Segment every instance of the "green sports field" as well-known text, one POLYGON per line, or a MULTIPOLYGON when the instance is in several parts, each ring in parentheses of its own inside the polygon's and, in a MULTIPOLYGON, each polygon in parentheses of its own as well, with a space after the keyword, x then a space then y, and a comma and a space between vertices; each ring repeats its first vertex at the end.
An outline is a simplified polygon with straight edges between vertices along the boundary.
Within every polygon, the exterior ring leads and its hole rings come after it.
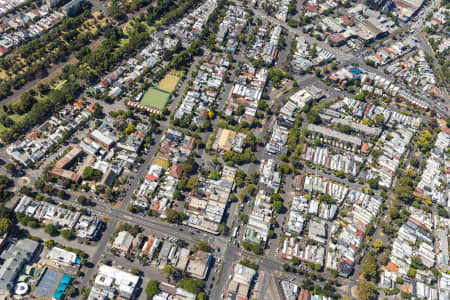
POLYGON ((147 106, 149 106, 162 110, 167 102, 170 96, 170 94, 161 90, 157 89, 153 87, 150 87, 145 93, 140 103, 141 104, 147 106))

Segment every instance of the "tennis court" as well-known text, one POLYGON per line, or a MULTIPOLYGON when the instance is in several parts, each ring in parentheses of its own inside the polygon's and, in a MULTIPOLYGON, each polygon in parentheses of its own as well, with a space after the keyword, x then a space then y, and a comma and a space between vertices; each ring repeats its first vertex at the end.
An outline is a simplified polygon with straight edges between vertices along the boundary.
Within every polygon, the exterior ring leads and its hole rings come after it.
POLYGON ((47 268, 45 272, 42 276, 34 292, 35 295, 43 298, 50 299, 52 296, 62 276, 63 275, 55 271, 48 269, 47 268))
POLYGON ((170 94, 165 91, 162 90, 154 87, 150 87, 146 92, 143 97, 140 103, 141 104, 145 106, 148 106, 163 110, 168 100, 169 100, 170 94))

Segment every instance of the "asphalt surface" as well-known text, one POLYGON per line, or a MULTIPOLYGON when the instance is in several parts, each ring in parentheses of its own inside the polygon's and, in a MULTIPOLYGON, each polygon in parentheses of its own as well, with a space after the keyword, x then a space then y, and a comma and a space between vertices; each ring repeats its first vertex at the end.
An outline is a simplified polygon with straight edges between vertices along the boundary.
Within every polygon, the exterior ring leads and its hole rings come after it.
MULTIPOLYGON (((93 267, 84 269, 85 275, 82 280, 82 285, 88 286, 96 270, 95 266, 101 259, 108 259, 113 261, 113 265, 129 270, 136 267, 143 271, 144 279, 143 286, 149 278, 162 280, 160 271, 153 266, 141 266, 138 261, 132 262, 120 257, 116 257, 108 253, 110 239, 118 223, 126 222, 132 225, 139 225, 145 233, 156 234, 161 237, 166 236, 184 240, 189 243, 193 244, 203 241, 210 243, 218 251, 214 253, 216 261, 206 284, 210 299, 219 299, 227 287, 234 264, 244 257, 257 262, 261 276, 260 281, 262 288, 259 292, 260 297, 264 296, 265 288, 270 288, 270 292, 273 297, 280 297, 277 281, 281 279, 290 280, 294 275, 283 272, 282 265, 287 262, 279 258, 277 252, 278 238, 271 241, 272 245, 266 252, 265 256, 254 255, 236 246, 236 241, 240 241, 246 226, 240 223, 236 205, 229 208, 228 224, 241 225, 238 239, 228 237, 216 236, 199 231, 186 226, 175 226, 151 217, 134 214, 127 211, 132 199, 132 194, 140 185, 139 179, 144 177, 158 148, 162 133, 152 136, 155 143, 150 147, 150 151, 143 156, 145 162, 132 174, 135 178, 127 188, 125 197, 118 208, 114 208, 103 202, 96 202, 96 206, 87 208, 94 214, 108 220, 106 228, 102 235, 102 239, 86 249, 90 256, 89 260, 93 263, 93 267), (223 261, 223 268, 219 277, 218 271, 223 261), (209 288, 212 283, 213 287, 209 288)), ((387 77, 382 70, 373 68, 366 65, 363 59, 329 46, 327 43, 318 41, 306 34, 302 30, 289 27, 287 23, 266 15, 258 9, 253 9, 256 17, 262 18, 283 26, 288 29, 290 38, 295 34, 304 37, 310 44, 315 43, 320 47, 334 54, 339 62, 343 64, 361 64, 365 69, 387 77)), ((312 84, 318 85, 326 90, 330 97, 334 97, 344 94, 328 87, 316 77, 311 75, 295 75, 295 79, 301 88, 312 84)), ((325 176, 334 181, 344 183, 352 189, 362 190, 363 186, 357 183, 351 183, 336 176, 312 169, 305 166, 303 171, 325 176)), ((223 111, 233 84, 225 84, 220 97, 219 111, 223 111)), ((169 105, 171 112, 175 108, 192 73, 192 67, 181 84, 179 91, 180 96, 173 100, 169 105)), ((262 129, 253 130, 260 140, 271 126, 270 117, 268 115, 262 129)), ((75 201, 80 192, 70 192, 72 196, 70 201, 58 200, 59 202, 72 205, 78 208, 83 208, 75 201)), ((266 154, 262 146, 256 154, 259 161, 263 159, 271 158, 280 163, 279 158, 266 154)), ((42 171, 42 167, 35 170, 26 170, 33 183, 39 177, 42 171)), ((249 174, 259 169, 259 164, 248 164, 241 167, 249 174)), ((349 281, 349 286, 357 282, 360 266, 358 265, 353 276, 349 281)), ((62 152, 65 147, 61 147, 56 153, 50 155, 46 161, 52 161, 62 152)), ((169 121, 161 121, 161 132, 170 127, 169 121)), ((212 160, 202 149, 199 153, 204 161, 212 160)), ((426 48, 428 54, 430 50, 427 42, 421 39, 421 47, 426 48)), ((372 242, 377 238, 386 239, 381 236, 378 226, 372 242)), ((280 215, 276 217, 280 224, 284 222, 286 215, 280 215)), ((210 132, 201 133, 203 142, 206 142, 210 132)), ((300 284, 305 277, 296 275, 294 280, 300 284)), ((251 210, 250 205, 245 205, 243 212, 249 214, 251 210)), ((235 55, 236 60, 243 60, 242 51, 235 55)), ((290 195, 288 180, 285 186, 285 194, 290 195)), ((271 99, 281 91, 276 89, 271 92, 271 99)), ((288 49, 279 53, 281 58, 286 56, 288 49)), ((231 81, 236 79, 235 72, 231 71, 231 81)), ((6 156, 3 147, 0 151, 0 157, 6 156)), ((273 105, 278 104, 283 97, 275 100, 273 105)), ((66 243, 76 247, 74 240, 66 243)), ((212 123, 212 127, 218 123, 218 117, 212 123)), ((78 132, 76 136, 83 134, 83 130, 78 132)), ((0 168, 0 173, 4 173, 4 169, 0 168)), ((281 233, 281 229, 276 229, 277 233, 281 233)))

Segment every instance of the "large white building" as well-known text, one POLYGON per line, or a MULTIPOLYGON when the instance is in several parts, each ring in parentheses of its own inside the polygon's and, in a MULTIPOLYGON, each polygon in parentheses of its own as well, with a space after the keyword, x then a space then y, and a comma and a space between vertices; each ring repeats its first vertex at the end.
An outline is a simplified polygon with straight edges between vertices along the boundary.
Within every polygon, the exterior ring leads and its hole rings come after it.
POLYGON ((101 265, 98 270, 94 285, 89 296, 88 300, 103 299, 112 299, 116 291, 121 298, 129 299, 132 298, 135 292, 136 286, 139 280, 139 276, 136 276, 124 271, 105 265, 101 265))

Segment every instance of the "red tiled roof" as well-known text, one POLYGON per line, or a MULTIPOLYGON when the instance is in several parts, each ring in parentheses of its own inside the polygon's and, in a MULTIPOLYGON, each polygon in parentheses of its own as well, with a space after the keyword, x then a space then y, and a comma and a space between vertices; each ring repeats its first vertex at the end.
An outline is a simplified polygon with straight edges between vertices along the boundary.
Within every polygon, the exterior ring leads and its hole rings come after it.
POLYGON ((442 24, 442 21, 439 19, 433 17, 432 16, 431 21, 433 21, 440 25, 442 24))
POLYGON ((95 110, 95 105, 94 104, 90 104, 87 108, 89 111, 94 112, 95 110))
POLYGON ((313 12, 317 12, 319 8, 319 6, 313 5, 307 5, 306 8, 307 11, 313 12))
POLYGON ((171 176, 178 179, 181 175, 183 170, 182 166, 180 164, 174 163, 171 168, 169 172, 169 176, 171 176))
POLYGON ((389 262, 386 267, 387 270, 391 271, 396 273, 399 272, 399 269, 397 265, 391 262, 389 262))
POLYGON ((369 144, 367 143, 363 143, 361 147, 361 152, 363 153, 367 153, 367 152, 369 148, 369 144))
POLYGON ((158 181, 159 179, 158 177, 148 174, 144 177, 148 180, 153 181, 158 181))
POLYGON ((354 24, 353 20, 350 18, 346 16, 341 16, 341 19, 345 25, 350 25, 350 26, 354 24))
POLYGON ((110 83, 109 82, 105 77, 104 80, 103 78, 100 82, 100 85, 105 88, 106 88, 108 87, 110 83))
POLYGON ((81 110, 83 105, 83 103, 81 100, 79 101, 74 102, 74 106, 79 109, 81 110))
POLYGON ((0 52, 1 54, 5 54, 8 53, 9 50, 1 46, 0 47, 0 52))

